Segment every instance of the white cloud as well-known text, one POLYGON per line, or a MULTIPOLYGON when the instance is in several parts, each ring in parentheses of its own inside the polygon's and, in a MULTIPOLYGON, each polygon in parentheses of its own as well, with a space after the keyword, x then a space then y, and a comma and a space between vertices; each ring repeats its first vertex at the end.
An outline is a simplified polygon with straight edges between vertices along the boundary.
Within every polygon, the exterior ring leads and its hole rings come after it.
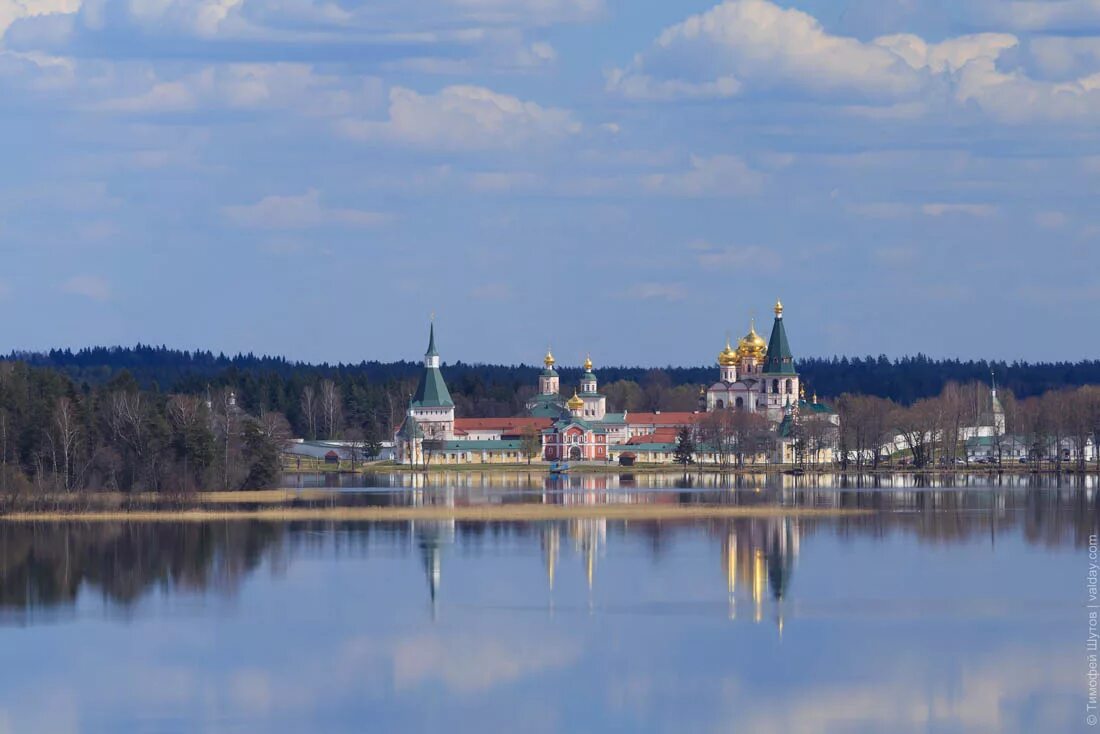
POLYGON ((1035 213, 1034 218, 1035 224, 1046 229, 1059 229, 1065 226, 1069 222, 1069 218, 1064 212, 1052 210, 1046 210, 1035 213))
POLYGON ((927 203, 921 206, 921 212, 928 216, 937 217, 955 214, 976 217, 989 217, 998 214, 998 209, 995 205, 968 203, 927 203))
POLYGON ((0 39, 4 36, 8 28, 16 21, 24 18, 55 14, 70 14, 78 11, 82 0, 0 0, 0 39))
POLYGON ((622 293, 623 297, 632 300, 662 300, 671 302, 685 300, 688 294, 688 288, 682 283, 675 282, 671 283, 649 282, 635 284, 622 293))
POLYGON ((459 9, 470 18, 486 22, 515 23, 519 22, 541 24, 583 21, 598 17, 604 10, 604 0, 445 0, 444 4, 459 9))
POLYGON ((1095 28, 1100 22, 1100 3, 1095 0, 970 0, 959 7, 964 15, 974 20, 1022 31, 1036 31, 1055 30, 1078 31, 1088 28, 1095 28))
POLYGON ((922 81, 914 69, 887 48, 827 33, 813 16, 799 10, 785 9, 765 0, 730 0, 664 30, 646 53, 637 55, 628 67, 614 71, 609 77, 609 87, 630 96, 670 98, 677 96, 699 96, 706 93, 722 97, 737 93, 743 85, 750 87, 792 86, 808 90, 879 94, 894 97, 915 91, 922 81))
POLYGON ((552 142, 580 133, 581 125, 568 110, 545 107, 482 87, 472 86, 448 86, 436 94, 424 95, 410 89, 395 86, 390 93, 389 118, 386 122, 346 118, 339 125, 339 130, 348 137, 361 140, 391 141, 419 146, 457 150, 472 149, 511 148, 552 142))
POLYGON ((717 98, 779 89, 813 99, 848 102, 856 115, 875 116, 876 107, 888 111, 884 119, 909 119, 941 112, 946 104, 977 110, 1003 123, 1085 119, 1100 117, 1100 59, 1092 42, 1046 39, 1036 46, 1039 63, 1080 74, 1061 83, 1034 79, 1020 66, 1010 66, 1005 53, 1019 45, 1019 38, 1009 33, 984 33, 961 36, 933 44, 914 34, 887 35, 868 41, 828 33, 814 17, 799 10, 782 8, 768 0, 729 0, 664 30, 647 50, 636 55, 629 64, 608 73, 607 89, 630 98, 663 100, 700 97, 717 98), (1064 42, 1073 46, 1069 51, 1058 46, 1064 42))
POLYGON ((713 268, 730 268, 734 269, 748 267, 759 269, 772 269, 780 260, 775 253, 767 248, 755 245, 745 246, 732 246, 718 247, 706 242, 692 244, 691 249, 695 251, 697 260, 702 267, 713 268))
POLYGON ((112 294, 110 285, 107 280, 100 276, 88 274, 81 274, 73 276, 62 283, 60 287, 63 292, 81 296, 98 301, 106 301, 110 299, 112 294))
POLYGON ((391 218, 384 213, 354 209, 328 208, 322 205, 320 191, 310 190, 300 196, 268 196, 254 204, 223 207, 223 214, 233 223, 242 227, 260 229, 300 229, 337 226, 350 227, 370 227, 384 223, 391 218))
POLYGON ((267 109, 287 109, 309 116, 337 116, 363 110, 377 104, 380 91, 374 79, 358 80, 317 74, 310 65, 289 63, 267 64, 228 64, 205 67, 198 71, 165 80, 150 72, 143 76, 143 90, 128 95, 110 98, 93 106, 102 110, 142 113, 166 113, 218 109, 248 110, 267 109))
POLYGON ((718 155, 711 158, 692 156, 689 171, 651 174, 643 178, 643 186, 652 192, 675 196, 692 197, 720 197, 743 196, 757 193, 763 186, 765 175, 749 167, 741 158, 733 155, 718 155))

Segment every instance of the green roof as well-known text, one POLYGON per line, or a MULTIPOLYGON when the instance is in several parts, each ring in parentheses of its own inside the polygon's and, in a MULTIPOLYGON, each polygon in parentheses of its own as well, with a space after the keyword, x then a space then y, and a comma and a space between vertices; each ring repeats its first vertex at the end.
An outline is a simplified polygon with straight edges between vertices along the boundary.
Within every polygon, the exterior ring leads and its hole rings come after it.
POLYGON ((793 375, 797 373, 794 368, 793 357, 789 345, 782 317, 777 315, 774 321, 769 341, 766 358, 763 367, 763 373, 774 374, 793 375))
POLYGON ((592 398, 595 397, 597 398, 601 396, 599 392, 579 392, 578 395, 583 398, 586 397, 592 398))
POLYGON ((563 417, 554 423, 554 428, 563 429, 571 425, 577 425, 586 430, 596 433, 605 433, 606 429, 597 422, 593 423, 580 418, 570 416, 563 417))
POLYGON ((563 402, 560 396, 556 395, 548 395, 538 394, 528 401, 528 414, 533 417, 539 417, 558 418, 565 409, 563 402))
POLYGON ((428 349, 425 355, 426 357, 435 356, 439 356, 435 346, 434 333, 434 321, 430 327, 430 335, 428 349))
POLYGON ((642 443, 640 444, 617 444, 609 447, 611 452, 621 453, 624 452, 672 452, 676 450, 676 443, 642 443))
POLYGON ((617 425, 622 425, 626 423, 626 413, 606 413, 604 417, 598 422, 602 424, 617 425))
POLYGON ((454 404, 440 370, 436 368, 425 368, 413 399, 413 407, 453 407, 454 404))

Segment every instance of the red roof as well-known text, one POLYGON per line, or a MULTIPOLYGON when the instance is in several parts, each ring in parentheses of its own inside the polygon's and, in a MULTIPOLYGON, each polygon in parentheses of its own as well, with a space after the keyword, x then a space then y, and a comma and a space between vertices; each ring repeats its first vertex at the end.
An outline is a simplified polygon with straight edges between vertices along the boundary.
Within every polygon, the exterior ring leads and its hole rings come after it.
POLYGON ((626 422, 631 425, 679 426, 693 424, 702 419, 705 414, 694 412, 663 412, 659 413, 627 413, 626 422))
POLYGON ((499 417, 495 418, 456 418, 454 428, 456 433, 467 433, 471 431, 499 430, 503 432, 520 432, 526 429, 534 429, 539 430, 550 427, 553 422, 553 418, 537 417, 499 417))
POLYGON ((675 442, 677 438, 678 430, 669 428, 670 429, 661 429, 649 434, 635 436, 629 439, 626 443, 630 445, 657 443, 670 443, 675 442))

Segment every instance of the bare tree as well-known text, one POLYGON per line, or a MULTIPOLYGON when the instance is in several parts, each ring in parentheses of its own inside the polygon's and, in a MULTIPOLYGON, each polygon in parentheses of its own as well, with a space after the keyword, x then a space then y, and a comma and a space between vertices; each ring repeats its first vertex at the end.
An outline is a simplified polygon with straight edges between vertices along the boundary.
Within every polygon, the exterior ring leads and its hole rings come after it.
POLYGON ((521 439, 521 450, 527 461, 529 466, 533 458, 540 457, 542 450, 542 439, 540 431, 536 427, 528 425, 524 428, 521 439))
POLYGON ((339 389, 334 381, 325 379, 321 384, 320 405, 321 424, 326 438, 331 439, 338 438, 342 424, 342 403, 339 389))
POLYGON ((65 395, 57 399, 52 417, 51 428, 47 433, 47 440, 51 447, 54 476, 60 475, 60 486, 66 491, 71 491, 81 483, 83 472, 83 463, 78 470, 78 455, 83 439, 83 430, 77 408, 73 400, 65 395))
POLYGON ((311 440, 317 438, 317 433, 319 410, 319 400, 315 391, 312 385, 306 385, 302 391, 300 405, 302 413, 306 423, 307 435, 306 437, 311 440))

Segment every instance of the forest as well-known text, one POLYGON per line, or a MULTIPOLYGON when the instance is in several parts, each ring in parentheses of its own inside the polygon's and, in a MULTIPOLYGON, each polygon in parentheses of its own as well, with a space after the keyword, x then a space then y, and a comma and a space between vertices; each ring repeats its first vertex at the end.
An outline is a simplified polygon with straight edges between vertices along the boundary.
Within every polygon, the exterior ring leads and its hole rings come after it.
MULTIPOLYGON (((0 490, 33 485, 67 489, 94 488, 133 490, 231 489, 268 486, 277 478, 280 449, 291 436, 361 441, 367 455, 400 424, 422 368, 419 362, 364 361, 358 364, 315 365, 247 354, 231 356, 140 345, 12 354, 0 363, 0 490)), ((1100 383, 1100 361, 1041 363, 936 360, 921 355, 892 360, 885 357, 805 359, 797 363, 808 393, 834 405, 843 416, 842 447, 864 449, 886 435, 908 435, 918 444, 909 448, 921 465, 956 457, 958 441, 937 447, 920 445, 921 427, 964 426, 988 409, 988 381, 995 376, 1013 431, 1068 435, 1070 417, 1087 422, 1095 418, 1077 415, 1094 401, 1095 391, 1084 386, 1100 383)), ((698 408, 700 389, 716 377, 713 367, 604 367, 597 370, 611 411, 690 411, 698 408)), ((533 392, 541 366, 456 363, 442 367, 460 417, 519 415, 533 392)), ((563 394, 569 392, 580 377, 580 368, 560 368, 563 394)))

